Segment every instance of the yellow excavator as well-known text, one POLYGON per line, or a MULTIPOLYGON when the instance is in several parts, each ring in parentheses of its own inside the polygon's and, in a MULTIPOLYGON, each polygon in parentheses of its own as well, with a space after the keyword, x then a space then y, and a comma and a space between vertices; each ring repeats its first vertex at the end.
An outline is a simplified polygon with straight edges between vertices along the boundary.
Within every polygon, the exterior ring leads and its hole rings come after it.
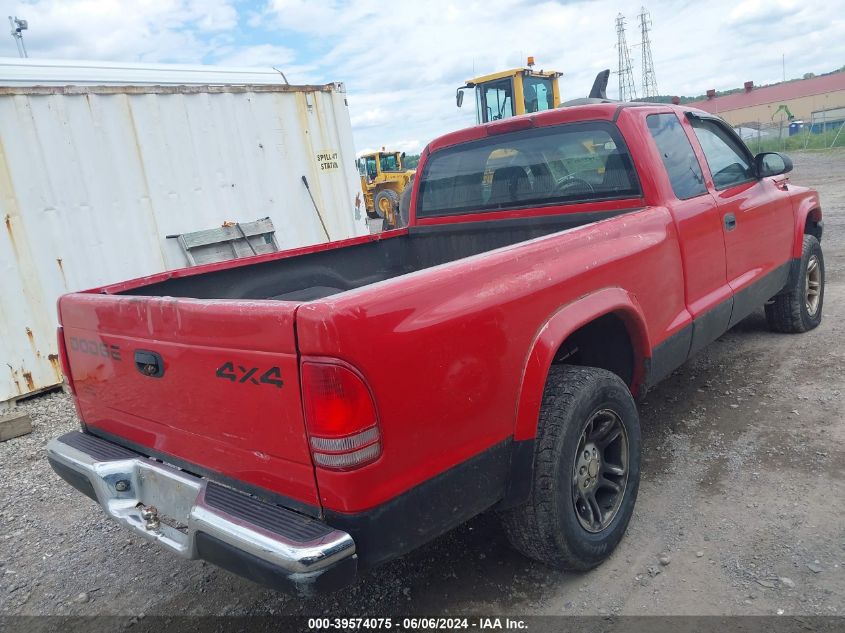
POLYGON ((526 68, 517 68, 486 75, 467 81, 465 85, 458 88, 456 94, 457 107, 462 107, 465 90, 475 91, 476 111, 476 119, 479 124, 529 113, 553 109, 560 105, 560 94, 557 80, 563 73, 552 71, 534 70, 534 57, 529 55, 526 68))
POLYGON ((412 181, 416 170, 405 169, 403 163, 405 156, 405 152, 386 151, 383 147, 380 152, 372 152, 361 156, 356 162, 361 180, 361 184, 364 195, 365 207, 368 217, 372 219, 382 218, 385 223, 385 228, 396 228, 398 224, 399 203, 401 194, 412 181))

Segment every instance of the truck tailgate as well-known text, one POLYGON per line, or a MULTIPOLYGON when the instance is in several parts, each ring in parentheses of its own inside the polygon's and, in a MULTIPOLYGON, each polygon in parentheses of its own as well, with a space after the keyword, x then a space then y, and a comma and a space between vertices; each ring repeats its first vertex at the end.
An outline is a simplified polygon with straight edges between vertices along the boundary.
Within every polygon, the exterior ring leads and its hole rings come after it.
POLYGON ((179 465, 187 464, 269 490, 317 509, 319 503, 302 413, 294 325, 296 303, 283 302, 179 299, 80 293, 61 297, 59 310, 73 383, 82 420, 92 432, 110 436, 179 465))

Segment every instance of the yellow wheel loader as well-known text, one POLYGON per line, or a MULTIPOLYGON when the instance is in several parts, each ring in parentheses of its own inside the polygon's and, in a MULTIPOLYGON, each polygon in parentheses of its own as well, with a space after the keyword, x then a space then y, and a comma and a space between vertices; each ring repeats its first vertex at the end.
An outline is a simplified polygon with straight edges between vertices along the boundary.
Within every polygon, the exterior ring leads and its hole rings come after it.
POLYGON ((361 156, 357 162, 368 217, 372 219, 383 218, 386 229, 395 228, 401 225, 399 217, 399 203, 402 191, 413 181, 415 170, 405 170, 403 164, 404 152, 388 152, 383 149, 379 152, 369 153, 361 156))

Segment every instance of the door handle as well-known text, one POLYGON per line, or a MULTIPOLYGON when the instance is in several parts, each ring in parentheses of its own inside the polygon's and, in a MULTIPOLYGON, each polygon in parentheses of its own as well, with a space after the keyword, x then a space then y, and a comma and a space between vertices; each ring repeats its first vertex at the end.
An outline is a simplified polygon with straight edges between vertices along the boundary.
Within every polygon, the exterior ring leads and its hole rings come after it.
POLYGON ((735 229, 737 224, 735 215, 732 213, 728 213, 723 218, 724 222, 724 226, 727 231, 731 231, 735 229))
POLYGON ((164 370, 164 363, 161 355, 155 352, 144 350, 136 350, 134 354, 134 360, 138 371, 143 375, 156 378, 163 376, 164 370))

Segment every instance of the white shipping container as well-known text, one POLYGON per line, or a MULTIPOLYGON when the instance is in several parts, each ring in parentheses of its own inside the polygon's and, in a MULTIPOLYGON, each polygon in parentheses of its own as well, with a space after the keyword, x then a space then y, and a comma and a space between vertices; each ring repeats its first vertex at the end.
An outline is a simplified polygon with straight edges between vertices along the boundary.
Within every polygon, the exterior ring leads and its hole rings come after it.
POLYGON ((56 340, 56 300, 61 294, 188 265, 177 241, 166 236, 270 217, 281 249, 368 234, 356 167, 350 120, 343 85, 289 86, 277 72, 215 68, 86 63, 84 67, 65 63, 0 60, 0 213, 4 224, 0 244, 0 404, 61 383, 56 340), (305 175, 329 235, 325 231, 301 178, 305 175))

